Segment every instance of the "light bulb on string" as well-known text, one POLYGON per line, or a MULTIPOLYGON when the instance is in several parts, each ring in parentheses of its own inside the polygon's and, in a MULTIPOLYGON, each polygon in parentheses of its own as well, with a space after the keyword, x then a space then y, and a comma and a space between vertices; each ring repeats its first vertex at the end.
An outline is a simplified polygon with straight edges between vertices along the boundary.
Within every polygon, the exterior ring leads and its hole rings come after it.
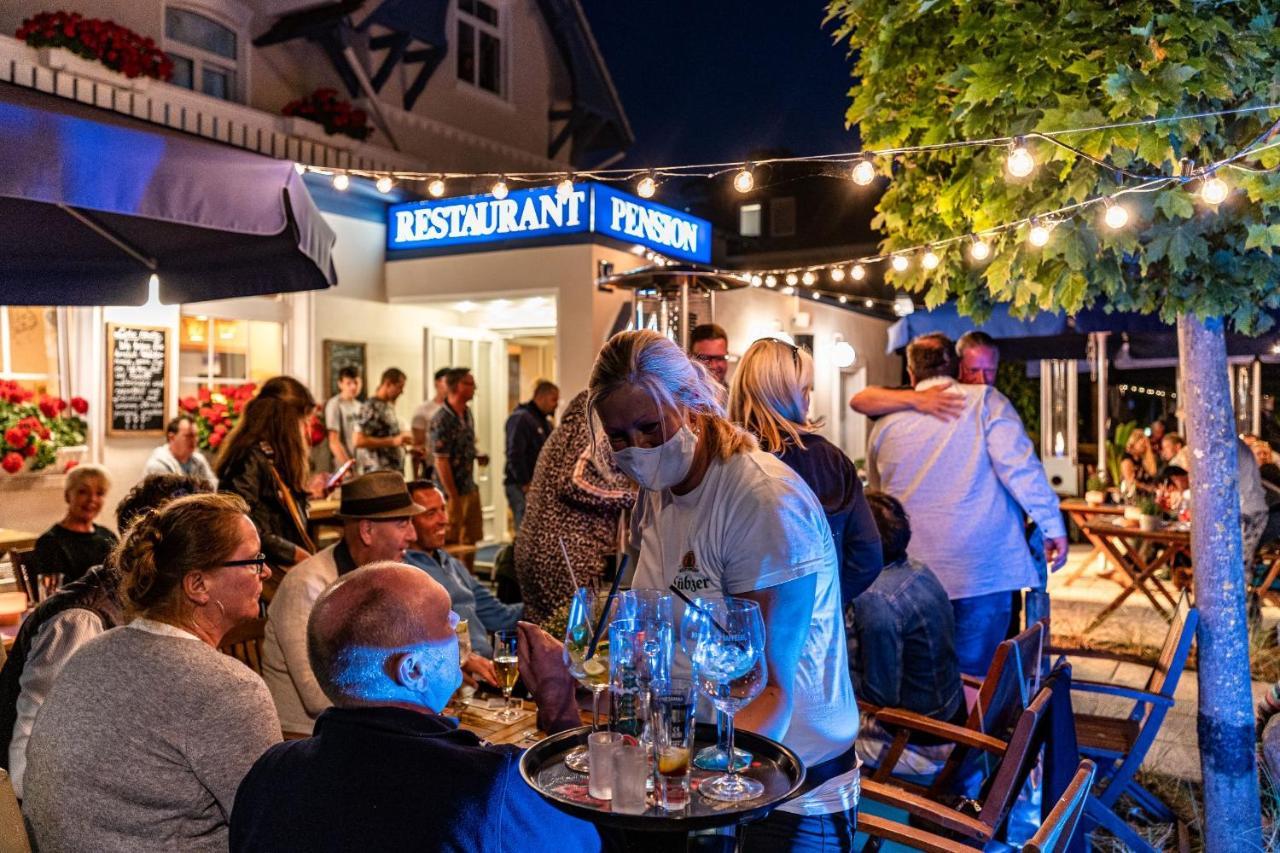
POLYGON ((381 193, 386 194, 390 192, 394 185, 391 176, 383 176, 378 178, 375 184, 376 189, 381 193))
POLYGON ((783 288, 782 293, 785 295, 790 296, 795 293, 795 288, 791 286, 783 288))
POLYGON ((332 184, 335 189, 341 191, 347 190, 350 184, 350 177, 344 173, 335 174, 332 180, 332 184))
POLYGON ((864 307, 870 309, 874 307, 875 303, 873 299, 869 298, 864 300, 864 307))
POLYGON ((990 257, 991 249, 989 244, 979 237, 975 236, 972 241, 969 250, 970 257, 975 261, 980 262, 984 261, 990 257))
POLYGON ((839 304, 846 304, 848 301, 848 296, 843 294, 838 297, 839 304))
POLYGON ((1049 240, 1051 229, 1051 224, 1041 220, 1033 219, 1027 237, 1029 243, 1033 246, 1039 248, 1045 246, 1049 240))
POLYGON ((1200 193, 1202 200, 1209 205, 1216 206, 1225 201, 1230 192, 1230 188, 1226 181, 1216 176, 1205 178, 1200 193))
POLYGON ((816 301, 821 299, 822 294, 818 291, 813 291, 811 294, 812 299, 816 301))
POLYGON ((738 172, 733 179, 733 185, 736 191, 744 194, 750 192, 754 186, 754 176, 748 165, 738 172))
POLYGON ((1107 201, 1104 216, 1104 221, 1107 226, 1113 230, 1118 230, 1126 226, 1129 220, 1129 214, 1127 210, 1124 206, 1107 201))
POLYGON ((428 192, 432 197, 439 198, 445 194, 446 188, 445 181, 441 178, 435 178, 430 181, 427 188, 428 192))
POLYGON ((1010 175, 1017 178, 1025 178, 1034 171, 1036 164, 1034 159, 1022 138, 1018 138, 1011 145, 1006 160, 1006 167, 1010 175))
POLYGON ((767 275, 765 278, 765 283, 767 287, 772 288, 776 287, 777 281, 776 276, 772 275, 767 275))
POLYGON ((556 186, 556 197, 560 200, 566 200, 570 198, 574 190, 574 186, 571 174, 562 179, 556 186))
POLYGON ((759 287, 762 285, 763 281, 762 277, 758 275, 753 275, 750 279, 751 286, 755 287, 759 287))
POLYGON ((503 176, 499 178, 492 186, 490 191, 492 196, 498 200, 502 200, 508 197, 509 193, 509 188, 503 176))
POLYGON ((865 268, 860 264, 855 264, 850 271, 850 276, 853 280, 857 281, 864 280, 866 273, 865 268))
POLYGON ((786 284, 793 287, 799 282, 798 276, 794 273, 788 273, 785 278, 786 284))
POLYGON ((866 186, 872 183, 876 176, 876 171, 874 163, 870 158, 862 158, 855 163, 850 172, 851 178, 854 183, 860 186, 866 186))
POLYGON ((904 255, 899 254, 892 257, 891 264, 894 271, 901 272, 905 272, 909 265, 909 259, 904 255))
POLYGON ((836 282, 840 282, 844 280, 846 274, 844 269, 841 267, 835 267, 830 270, 829 274, 832 281, 836 282))
POLYGON ((930 249, 921 257, 921 265, 926 270, 934 270, 939 266, 940 260, 939 256, 930 249))
POLYGON ((811 271, 806 271, 801 278, 802 282, 807 286, 812 286, 816 281, 816 275, 811 271))
POLYGON ((641 178, 637 183, 636 189, 639 197, 646 199, 652 198, 655 194, 657 185, 656 181, 652 174, 648 174, 641 178))

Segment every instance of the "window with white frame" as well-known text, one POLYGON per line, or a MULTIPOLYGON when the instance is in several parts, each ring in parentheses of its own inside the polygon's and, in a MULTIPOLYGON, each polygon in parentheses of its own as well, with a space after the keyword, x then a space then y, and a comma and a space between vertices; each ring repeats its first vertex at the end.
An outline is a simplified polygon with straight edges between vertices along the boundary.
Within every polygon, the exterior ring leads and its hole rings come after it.
POLYGON ((165 8, 165 50, 175 65, 170 83, 217 98, 234 101, 238 100, 242 78, 239 67, 240 37, 236 30, 204 14, 184 8, 171 6, 165 8))
POLYGON ((739 211, 739 231, 741 237, 759 237, 762 232, 762 205, 759 203, 741 204, 739 211))
POLYGON ((61 382, 58 356, 60 332, 56 308, 46 306, 6 306, 0 309, 0 379, 15 381, 21 386, 37 393, 61 396, 61 382))
POLYGON ((181 318, 179 340, 180 396, 194 396, 202 387, 213 391, 224 385, 236 386, 250 381, 260 385, 267 379, 283 373, 283 325, 270 321, 242 320, 183 314, 181 318))
POLYGON ((458 79, 500 97, 505 96, 505 73, 504 44, 499 6, 480 0, 457 0, 457 25, 456 42, 458 79))

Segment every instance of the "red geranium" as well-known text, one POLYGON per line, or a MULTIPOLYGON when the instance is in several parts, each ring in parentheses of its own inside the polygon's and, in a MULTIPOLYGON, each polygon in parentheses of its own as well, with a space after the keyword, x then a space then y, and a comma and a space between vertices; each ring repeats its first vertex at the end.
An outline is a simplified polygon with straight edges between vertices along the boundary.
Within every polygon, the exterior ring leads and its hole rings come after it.
POLYGON ((7 452, 0 462, 0 466, 6 471, 11 474, 17 473, 24 466, 24 460, 23 456, 16 452, 7 452))
POLYGON ((12 448, 21 448, 26 446, 30 435, 28 430, 21 427, 14 426, 5 431, 4 436, 5 442, 12 448))
POLYGON ((173 73, 173 62, 163 51, 159 50, 152 38, 144 37, 114 22, 84 18, 80 13, 43 12, 23 21, 14 35, 34 47, 61 47, 87 59, 99 61, 106 66, 131 78, 142 76, 168 81, 173 73))
POLYGON ((77 396, 71 398, 70 405, 73 411, 78 414, 87 414, 89 407, 88 403, 84 398, 77 396))
POLYGON ((210 448, 217 448, 222 442, 224 438, 224 434, 215 431, 208 436, 207 443, 210 448))
POLYGON ((337 91, 331 88, 319 88, 306 97, 289 102, 282 108, 282 114, 289 116, 297 116, 314 121, 322 125, 328 134, 340 133, 358 140, 365 140, 372 134, 373 128, 369 126, 367 114, 363 110, 355 109, 349 101, 339 99, 337 91))

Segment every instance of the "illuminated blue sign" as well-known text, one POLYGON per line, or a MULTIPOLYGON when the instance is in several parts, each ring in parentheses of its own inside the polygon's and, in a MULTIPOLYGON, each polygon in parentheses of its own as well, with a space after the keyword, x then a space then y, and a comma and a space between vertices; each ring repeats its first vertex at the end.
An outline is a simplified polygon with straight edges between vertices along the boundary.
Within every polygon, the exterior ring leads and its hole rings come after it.
POLYGON ((563 196, 550 187, 512 191, 504 200, 488 195, 391 205, 388 209, 388 250, 431 249, 512 240, 594 232, 644 246, 672 258, 707 263, 711 257, 711 225, 707 221, 596 183, 575 184, 572 192, 563 196))

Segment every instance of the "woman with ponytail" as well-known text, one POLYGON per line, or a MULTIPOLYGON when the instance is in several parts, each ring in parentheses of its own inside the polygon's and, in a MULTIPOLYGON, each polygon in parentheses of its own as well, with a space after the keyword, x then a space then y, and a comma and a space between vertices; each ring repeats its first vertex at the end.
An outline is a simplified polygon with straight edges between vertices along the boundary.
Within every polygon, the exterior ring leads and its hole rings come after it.
POLYGON ((90 641, 66 664, 37 717, 28 745, 23 809, 39 849, 227 850, 230 809, 240 780, 265 749, 280 740, 280 729, 270 695, 260 677, 216 647, 233 627, 257 616, 262 580, 271 575, 244 501, 233 495, 198 494, 177 499, 135 521, 112 557, 120 573, 120 594, 131 621, 90 641))

